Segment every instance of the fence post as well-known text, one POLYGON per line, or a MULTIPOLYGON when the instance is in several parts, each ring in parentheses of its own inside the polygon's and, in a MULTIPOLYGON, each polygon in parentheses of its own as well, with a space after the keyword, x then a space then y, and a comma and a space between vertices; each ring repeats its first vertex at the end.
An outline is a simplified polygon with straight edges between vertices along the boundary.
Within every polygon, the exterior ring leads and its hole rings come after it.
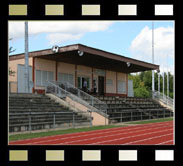
POLYGON ((75 113, 73 111, 73 127, 75 127, 75 113))
POLYGON ((80 99, 80 91, 78 89, 78 96, 80 99))
POLYGON ((141 121, 142 119, 142 110, 141 112, 141 121))
POLYGON ((163 113, 163 118, 165 118, 165 109, 163 113))
POLYGON ((122 123, 122 111, 121 114, 121 120, 120 120, 122 123))
POLYGON ((131 122, 133 118, 132 119, 133 112, 131 110, 131 122))
POLYGON ((107 112, 107 108, 105 111, 105 126, 106 124, 107 112))
POLYGON ((55 128, 55 111, 53 114, 53 128, 55 128))
POLYGON ((90 115, 90 125, 92 128, 92 122, 93 118, 92 120, 92 115, 91 111, 89 111, 90 115))
POLYGON ((93 105, 93 96, 92 98, 92 107, 93 105))
POLYGON ((149 110, 149 119, 151 119, 151 112, 149 110))
POLYGON ((31 124, 31 113, 29 109, 29 131, 33 130, 32 129, 31 124))

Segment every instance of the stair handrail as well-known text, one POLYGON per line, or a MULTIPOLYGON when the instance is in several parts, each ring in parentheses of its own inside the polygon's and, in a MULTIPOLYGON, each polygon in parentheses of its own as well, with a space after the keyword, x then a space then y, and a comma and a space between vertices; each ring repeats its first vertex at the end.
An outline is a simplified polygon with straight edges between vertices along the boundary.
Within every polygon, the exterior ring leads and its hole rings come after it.
POLYGON ((154 92, 152 91, 151 90, 152 98, 162 102, 166 105, 169 106, 173 111, 174 103, 174 99, 171 98, 165 95, 164 93, 164 96, 161 92, 154 90, 154 92))
MULTIPOLYGON (((86 102, 88 101, 82 100, 84 99, 80 97, 75 94, 71 93, 68 88, 65 88, 60 85, 58 85, 62 82, 52 81, 47 81, 46 92, 50 92, 55 94, 57 96, 63 98, 63 97, 67 97, 67 96, 74 100, 75 101, 80 103, 88 107, 88 106, 93 107, 95 108, 95 112, 100 111, 100 112, 104 112, 106 114, 107 106, 108 105, 103 102, 97 99, 94 100, 94 98, 92 95, 93 102, 91 103, 86 102), (99 107, 96 106, 94 102, 94 101, 98 101, 98 103, 99 107)), ((87 94, 84 92, 80 90, 77 90, 81 93, 79 94, 85 94, 87 96, 92 96, 88 94, 87 94)))
POLYGON ((76 87, 70 83, 66 81, 49 81, 57 85, 63 89, 65 88, 66 91, 69 92, 74 95, 85 101, 91 105, 92 106, 100 110, 103 109, 105 112, 107 109, 107 104, 104 102, 95 97, 92 96, 76 87))

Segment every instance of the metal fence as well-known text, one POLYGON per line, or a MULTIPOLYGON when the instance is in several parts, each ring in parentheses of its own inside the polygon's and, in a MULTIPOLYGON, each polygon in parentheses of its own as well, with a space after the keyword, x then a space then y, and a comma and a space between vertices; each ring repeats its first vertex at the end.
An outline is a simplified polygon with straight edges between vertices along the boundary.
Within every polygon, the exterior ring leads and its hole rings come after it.
POLYGON ((28 131, 45 129, 58 128, 73 128, 79 126, 92 126, 92 119, 91 112, 86 112, 41 112, 37 112, 17 113, 10 113, 9 116, 9 132, 28 131))
POLYGON ((164 110, 160 111, 153 109, 151 110, 147 110, 141 111, 143 110, 135 111, 133 110, 129 111, 131 110, 120 112, 115 112, 115 117, 111 117, 110 120, 115 120, 119 122, 136 121, 144 120, 157 119, 162 118, 173 117, 174 115, 174 113, 170 111, 164 110))
POLYGON ((173 110, 174 108, 174 99, 171 98, 165 95, 164 95, 161 93, 157 91, 152 92, 151 90, 151 94, 152 98, 162 102, 163 103, 169 107, 173 110))
POLYGON ((67 82, 49 81, 48 81, 46 89, 46 92, 54 93, 56 96, 61 97, 65 97, 67 96, 72 98, 73 100, 85 105, 86 106, 91 106, 95 108, 97 109, 95 110, 91 109, 91 111, 99 111, 105 113, 107 112, 107 105, 106 103, 101 101, 95 97, 94 97, 83 91, 77 88, 71 84, 67 82))

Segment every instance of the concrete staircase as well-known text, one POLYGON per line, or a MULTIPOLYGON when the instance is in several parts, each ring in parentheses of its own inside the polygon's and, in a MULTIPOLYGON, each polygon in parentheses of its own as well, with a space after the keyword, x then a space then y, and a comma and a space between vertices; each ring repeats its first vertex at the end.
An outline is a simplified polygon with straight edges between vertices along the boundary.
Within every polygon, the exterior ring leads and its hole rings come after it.
POLYGON ((9 132, 29 131, 36 130, 47 129, 59 127, 72 127, 77 126, 88 125, 90 124, 90 120, 80 114, 75 113, 67 107, 62 106, 49 98, 48 96, 37 94, 23 94, 17 93, 15 94, 10 94, 9 97, 9 132))

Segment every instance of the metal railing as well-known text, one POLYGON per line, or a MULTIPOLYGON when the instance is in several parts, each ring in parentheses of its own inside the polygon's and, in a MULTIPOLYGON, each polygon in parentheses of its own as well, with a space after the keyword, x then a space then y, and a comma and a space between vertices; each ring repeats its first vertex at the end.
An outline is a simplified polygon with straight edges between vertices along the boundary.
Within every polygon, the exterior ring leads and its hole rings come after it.
POLYGON ((165 95, 164 95, 161 93, 157 91, 152 92, 151 90, 151 95, 153 99, 157 100, 163 103, 169 107, 173 110, 174 108, 174 99, 171 98, 165 95))
POLYGON ((67 96, 73 99, 73 100, 85 105, 86 106, 90 106, 91 110, 91 111, 98 112, 102 112, 106 114, 107 109, 107 105, 106 103, 101 101, 97 98, 96 98, 81 90, 77 88, 71 84, 67 82, 50 81, 49 80, 46 88, 46 92, 50 92, 53 93, 57 96, 62 98, 67 96), (93 109, 94 108, 96 109, 93 109))
POLYGON ((145 120, 156 119, 172 117, 174 116, 174 113, 170 111, 165 110, 159 111, 161 110, 152 109, 150 110, 144 110, 146 111, 138 110, 140 111, 129 110, 121 112, 116 112, 114 113, 119 115, 118 116, 112 117, 111 116, 110 120, 115 120, 119 122, 137 121, 145 120))
POLYGON ((87 111, 89 112, 76 112, 78 113, 72 112, 35 112, 15 113, 11 113, 9 116, 9 132, 22 131, 29 131, 45 129, 58 128, 73 128, 79 126, 92 126, 92 119, 91 112, 87 111))

